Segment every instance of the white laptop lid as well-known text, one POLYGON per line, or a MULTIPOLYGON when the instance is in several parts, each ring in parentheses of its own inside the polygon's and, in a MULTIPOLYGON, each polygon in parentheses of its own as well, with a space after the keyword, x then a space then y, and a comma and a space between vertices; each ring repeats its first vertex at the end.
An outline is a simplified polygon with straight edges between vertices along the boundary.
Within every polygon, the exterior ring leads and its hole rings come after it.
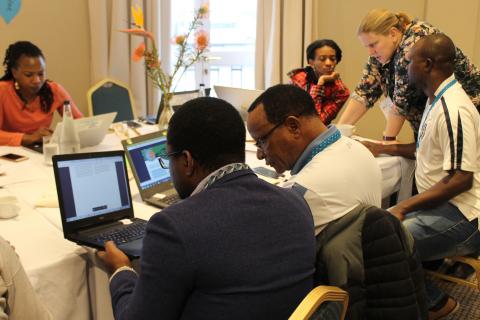
MULTIPOLYGON (((104 138, 109 128, 116 116, 118 112, 110 112, 112 113, 100 114, 95 116, 76 119, 74 121, 77 132, 78 132, 81 148, 98 145, 104 138)), ((59 141, 62 124, 61 122, 58 122, 54 132, 54 139, 58 139, 56 140, 59 141)))
POLYGON ((217 97, 226 101, 233 105, 237 110, 240 114, 243 120, 246 120, 247 111, 251 104, 259 95, 263 93, 263 90, 258 90, 239 88, 223 86, 213 85, 217 97))

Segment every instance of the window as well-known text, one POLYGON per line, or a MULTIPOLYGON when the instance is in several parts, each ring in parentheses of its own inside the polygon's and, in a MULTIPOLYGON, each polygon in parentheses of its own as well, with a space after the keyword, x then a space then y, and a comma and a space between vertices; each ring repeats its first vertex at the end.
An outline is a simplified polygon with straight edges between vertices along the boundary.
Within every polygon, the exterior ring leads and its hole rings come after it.
MULTIPOLYGON (((247 88, 254 88, 255 77, 254 66, 256 23, 256 12, 257 0, 244 0, 240 1, 230 0, 209 0, 209 13, 203 27, 209 35, 210 43, 206 57, 187 70, 176 87, 174 91, 184 91, 197 89, 200 83, 204 83, 208 88, 216 84, 228 86, 247 88)), ((187 29, 193 15, 194 8, 198 8, 201 4, 207 2, 200 0, 171 0, 171 38, 187 29)), ((171 52, 172 56, 171 61, 174 61, 176 56, 175 45, 171 44, 172 48, 171 52)))

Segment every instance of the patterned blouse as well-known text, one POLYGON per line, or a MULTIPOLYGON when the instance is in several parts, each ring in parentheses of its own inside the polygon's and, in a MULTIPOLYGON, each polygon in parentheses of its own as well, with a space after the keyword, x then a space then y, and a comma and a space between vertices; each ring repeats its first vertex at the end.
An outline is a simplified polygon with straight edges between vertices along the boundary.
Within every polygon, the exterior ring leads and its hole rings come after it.
MULTIPOLYGON (((373 57, 370 57, 363 71, 363 76, 351 97, 362 102, 369 108, 379 99, 381 95, 389 96, 397 108, 397 112, 405 117, 410 123, 416 135, 417 134, 426 102, 427 98, 424 94, 414 87, 408 84, 408 77, 407 73, 408 61, 406 57, 409 50, 421 37, 432 34, 439 33, 438 29, 425 22, 414 20, 410 26, 405 32, 401 42, 390 62, 383 65, 373 57)), ((480 72, 469 60, 458 47, 455 68, 455 76, 462 85, 464 89, 478 109, 480 106, 480 72)))
POLYGON ((317 85, 316 81, 311 81, 303 68, 301 69, 295 69, 288 73, 292 84, 297 86, 308 92, 313 99, 314 100, 316 109, 323 123, 327 126, 334 119, 348 98, 350 94, 349 90, 343 82, 339 78, 333 82, 326 83, 322 86, 317 85))

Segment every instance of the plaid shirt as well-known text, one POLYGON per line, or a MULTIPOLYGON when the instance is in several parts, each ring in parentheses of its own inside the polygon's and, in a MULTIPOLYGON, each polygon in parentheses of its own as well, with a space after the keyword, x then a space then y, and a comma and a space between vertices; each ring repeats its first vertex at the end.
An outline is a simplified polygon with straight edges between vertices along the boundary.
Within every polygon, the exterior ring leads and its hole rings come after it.
POLYGON ((311 82, 307 80, 307 73, 302 69, 297 69, 292 71, 288 74, 292 84, 297 86, 308 92, 313 99, 314 100, 316 109, 323 123, 327 126, 334 119, 350 95, 349 90, 343 82, 339 78, 333 82, 325 83, 322 87, 315 82, 311 82))

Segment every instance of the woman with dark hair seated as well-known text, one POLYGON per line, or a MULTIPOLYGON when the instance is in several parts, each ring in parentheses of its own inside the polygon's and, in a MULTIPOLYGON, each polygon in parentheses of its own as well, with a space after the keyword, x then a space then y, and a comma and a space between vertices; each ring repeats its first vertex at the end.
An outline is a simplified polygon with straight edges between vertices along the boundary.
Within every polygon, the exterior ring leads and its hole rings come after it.
POLYGON ((82 113, 77 109, 70 96, 62 86, 55 82, 46 79, 45 60, 43 53, 37 46, 27 41, 19 41, 9 46, 6 51, 4 60, 5 74, 0 80, 0 145, 8 145, 13 146, 28 145, 42 141, 43 136, 51 135, 50 125, 55 111, 63 114, 63 103, 67 100, 71 102, 73 118, 82 118, 82 113))
POLYGON ((297 86, 308 92, 313 99, 318 113, 323 123, 327 126, 334 119, 348 98, 349 96, 349 90, 339 77, 339 73, 335 71, 335 67, 341 60, 342 56, 342 52, 339 46, 333 40, 325 39, 315 41, 308 46, 306 50, 306 55, 308 63, 308 67, 293 70, 288 73, 292 84, 297 86))

